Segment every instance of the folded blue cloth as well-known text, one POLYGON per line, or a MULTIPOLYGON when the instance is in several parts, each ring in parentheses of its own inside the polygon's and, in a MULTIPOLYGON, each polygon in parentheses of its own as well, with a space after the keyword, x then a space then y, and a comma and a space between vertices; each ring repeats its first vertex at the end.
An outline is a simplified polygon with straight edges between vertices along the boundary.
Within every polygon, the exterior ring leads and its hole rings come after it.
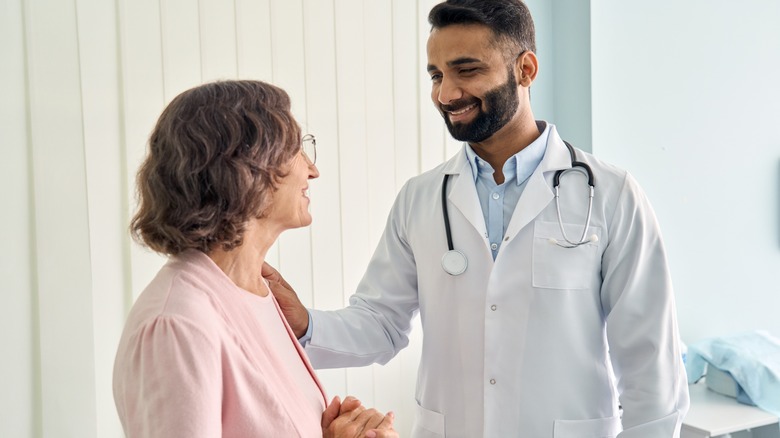
POLYGON ((775 415, 780 416, 780 339, 776 338, 764 331, 753 331, 730 336, 708 339, 689 345, 685 365, 689 383, 694 383, 704 376, 707 366, 713 366, 731 374, 744 392, 737 397, 740 402, 755 405, 775 415))

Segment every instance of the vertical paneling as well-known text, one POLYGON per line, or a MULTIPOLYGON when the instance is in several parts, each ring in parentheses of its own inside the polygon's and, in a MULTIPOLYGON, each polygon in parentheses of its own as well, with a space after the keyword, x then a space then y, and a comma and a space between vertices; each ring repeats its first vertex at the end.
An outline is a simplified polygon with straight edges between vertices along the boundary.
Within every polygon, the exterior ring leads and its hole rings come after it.
POLYGON ((3 194, 3 213, 0 217, 0 241, 3 249, 0 253, 0 276, 3 280, 0 290, 0 345, 4 346, 3 358, 10 358, 0 362, 0 410, 2 417, 0 421, 0 437, 35 437, 37 370, 36 332, 31 321, 34 312, 33 245, 28 141, 23 16, 22 0, 0 1, 0 57, 3 61, 0 71, 0 133, 0 185, 6 188, 3 194))
MULTIPOLYGON (((393 117, 395 129, 394 141, 395 167, 395 190, 399 190, 406 181, 420 172, 419 137, 420 133, 418 97, 420 93, 419 77, 424 68, 420 63, 419 22, 417 2, 404 2, 392 1, 393 67, 393 117)), ((420 330, 417 326, 412 333, 409 344, 390 364, 397 364, 399 371, 391 376, 383 376, 381 371, 377 372, 379 383, 377 390, 378 397, 382 397, 388 383, 394 385, 393 394, 397 399, 391 401, 388 407, 396 413, 395 426, 401 436, 408 436, 416 413, 414 393, 420 354, 420 330)))
MULTIPOLYGON (((310 183, 311 212, 313 217, 311 228, 313 295, 313 307, 320 309, 337 309, 343 307, 345 290, 343 283, 341 210, 340 187, 340 156, 339 143, 334 10, 333 1, 305 0, 303 14, 303 28, 306 48, 305 52, 307 103, 306 107, 307 123, 304 129, 316 136, 318 151, 317 166, 321 176, 310 183)), ((329 395, 346 395, 346 372, 342 369, 318 370, 318 374, 329 395)))
MULTIPOLYGON (((339 132, 342 206, 343 251, 345 299, 354 291, 364 272, 372 250, 368 242, 370 238, 368 205, 370 194, 368 188, 369 172, 376 170, 368 168, 366 114, 367 109, 366 82, 366 47, 364 43, 364 2, 360 0, 335 0, 335 23, 338 100, 339 132)), ((371 367, 348 369, 347 374, 347 391, 373 406, 373 373, 371 367)), ((372 100, 371 104, 381 104, 372 100)))
POLYGON ((387 17, 392 17, 392 6, 390 0, 379 0, 366 3, 362 21, 364 25, 364 58, 366 136, 365 141, 366 149, 367 167, 371 170, 367 176, 369 196, 368 207, 369 244, 371 248, 376 246, 386 223, 386 219, 396 193, 395 185, 394 116, 393 66, 393 24, 387 17))
MULTIPOLYGON (((123 172, 125 176, 128 200, 125 214, 129 224, 129 217, 136 208, 135 195, 135 175, 147 149, 147 140, 157 118, 161 112, 165 101, 164 97, 160 8, 159 0, 119 0, 120 49, 121 107, 120 112, 123 116, 120 126, 125 158, 123 172)), ((137 296, 149 282, 163 263, 163 258, 133 243, 126 250, 130 257, 130 265, 126 268, 130 273, 132 297, 137 296)))
POLYGON ((29 68, 29 95, 33 175, 39 316, 42 404, 42 431, 44 436, 96 437, 93 320, 90 255, 82 108, 80 90, 78 36, 75 2, 51 1, 28 2, 26 6, 26 33, 29 68))
POLYGON ((236 21, 235 6, 233 0, 199 0, 200 12, 200 30, 202 73, 202 81, 206 82, 221 79, 234 79, 237 75, 237 66, 236 21))
POLYGON ((235 0, 237 69, 239 77, 245 79, 256 79, 268 82, 272 80, 272 72, 271 29, 270 0, 235 0))
MULTIPOLYGON (((368 173, 368 213, 369 243, 371 251, 376 245, 385 227, 387 216, 395 196, 395 139, 393 73, 393 22, 387 18, 393 15, 391 0, 381 0, 366 3, 363 18, 364 27, 365 57, 364 64, 366 92, 366 149, 368 173)), ((401 375, 400 362, 392 361, 384 366, 373 365, 374 407, 383 410, 391 410, 401 405, 400 388, 397 383, 401 375)))
POLYGON ((418 86, 419 72, 425 70, 419 63, 418 23, 417 6, 415 2, 410 1, 404 2, 392 1, 392 30, 393 42, 392 46, 393 60, 393 118, 395 129, 394 136, 395 166, 395 186, 398 191, 406 181, 420 172, 419 161, 418 86))
POLYGON ((363 2, 359 0, 335 0, 335 20, 338 117, 340 163, 344 264, 344 281, 346 291, 354 291, 363 273, 370 253, 367 204, 369 195, 368 188, 367 147, 365 77, 364 65, 365 61, 363 38, 357 38, 356 35, 363 35, 363 2))
POLYGON ((162 44, 162 55, 165 99, 166 103, 181 92, 201 83, 202 76, 201 65, 201 41, 200 14, 198 2, 190 0, 160 0, 160 13, 162 44))
MULTIPOLYGON (((2 182, 17 188, 7 202, 14 214, 3 217, 3 236, 14 258, 1 261, 8 288, 25 291, 3 305, 3 330, 15 334, 9 345, 15 361, 3 364, 2 374, 17 376, 0 398, 0 408, 17 413, 12 422, 0 421, 0 436, 122 436, 110 391, 113 359, 127 310, 166 259, 130 241, 126 228, 135 206, 135 173, 147 150, 147 139, 166 103, 181 91, 206 81, 237 77, 267 80, 285 89, 291 97, 293 111, 303 130, 318 136, 320 178, 310 183, 312 227, 286 231, 267 257, 296 288, 305 304, 324 309, 342 308, 358 284, 381 233, 398 187, 421 170, 421 162, 439 164, 444 154, 442 123, 425 96, 419 96, 426 31, 421 33, 420 11, 430 7, 412 2, 345 0, 132 0, 6 1, 0 4, 0 53, 7 62, 0 71, 3 97, 0 144, 11 146, 2 163, 2 182), (420 137, 433 138, 424 157, 418 145, 420 137), (424 123, 419 119, 423 108, 434 116, 424 123)), ((396 412, 398 432, 407 436, 414 414, 413 392, 420 342, 413 337, 411 347, 388 365, 319 371, 330 395, 356 395, 367 405, 396 412)))
POLYGON ((418 33, 419 37, 418 44, 419 49, 418 56, 420 69, 418 75, 420 85, 418 99, 420 135, 419 139, 420 171, 426 171, 441 163, 445 157, 445 129, 443 129, 443 121, 435 107, 431 102, 430 93, 430 78, 427 73, 427 53, 426 46, 431 27, 427 20, 428 13, 433 6, 439 2, 436 0, 418 0, 418 33))
POLYGON ((93 318, 97 433, 98 437, 117 436, 122 430, 116 415, 112 395, 112 367, 116 349, 121 333, 125 312, 124 298, 129 292, 124 268, 127 239, 125 209, 125 179, 122 171, 124 157, 122 153, 119 120, 120 98, 119 94, 118 33, 115 3, 98 0, 76 0, 77 10, 83 127, 88 205, 92 284, 93 318))

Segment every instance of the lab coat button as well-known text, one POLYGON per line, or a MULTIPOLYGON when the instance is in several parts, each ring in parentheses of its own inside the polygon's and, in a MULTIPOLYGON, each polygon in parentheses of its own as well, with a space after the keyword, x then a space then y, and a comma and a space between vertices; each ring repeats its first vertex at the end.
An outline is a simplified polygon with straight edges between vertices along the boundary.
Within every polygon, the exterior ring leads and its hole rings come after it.
POLYGON ((491 385, 495 385, 496 384, 496 380, 494 379, 490 379, 490 383, 491 385))
POLYGON ((495 305, 491 305, 490 309, 491 307, 491 311, 492 309, 493 311, 497 310, 497 306, 495 305))

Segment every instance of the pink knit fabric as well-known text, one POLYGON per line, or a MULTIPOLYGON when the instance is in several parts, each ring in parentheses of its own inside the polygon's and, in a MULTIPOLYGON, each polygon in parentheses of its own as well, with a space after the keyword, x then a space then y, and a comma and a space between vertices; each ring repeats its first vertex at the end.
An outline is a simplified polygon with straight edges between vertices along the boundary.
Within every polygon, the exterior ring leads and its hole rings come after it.
POLYGON ((177 257, 171 258, 137 300, 130 313, 119 346, 114 367, 114 399, 127 437, 203 438, 224 437, 322 437, 321 416, 326 404, 325 394, 306 356, 281 313, 272 295, 264 299, 237 287, 206 255, 197 251, 189 251, 177 257), (261 320, 256 309, 263 301, 275 307, 279 320, 261 320), (288 339, 279 342, 278 333, 287 333, 288 339), (283 329, 271 327, 281 322, 283 329))

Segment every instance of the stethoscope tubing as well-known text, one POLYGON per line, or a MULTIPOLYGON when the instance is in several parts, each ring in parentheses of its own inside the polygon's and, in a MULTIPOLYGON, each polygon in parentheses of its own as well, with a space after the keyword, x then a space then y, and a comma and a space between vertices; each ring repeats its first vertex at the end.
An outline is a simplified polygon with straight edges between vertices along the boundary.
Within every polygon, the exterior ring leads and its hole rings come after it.
POLYGON ((450 251, 454 250, 451 231, 448 211, 447 194, 447 187, 450 174, 445 174, 443 179, 442 196, 442 202, 444 221, 446 235, 448 247, 449 252, 450 251))
MULTIPOLYGON (((586 239, 589 229, 591 220, 593 201, 595 190, 595 178, 589 165, 576 160, 576 151, 568 142, 564 141, 571 158, 571 168, 557 170, 553 178, 554 197, 559 225, 565 244, 552 239, 551 242, 563 248, 571 249, 598 240, 596 235, 586 239), (578 242, 569 239, 564 228, 559 201, 559 189, 561 177, 567 172, 573 170, 584 172, 588 179, 589 192, 588 209, 582 235, 578 242)), ((442 266, 445 272, 454 276, 465 272, 468 262, 466 255, 454 248, 448 211, 447 187, 450 174, 444 174, 442 190, 442 207, 448 250, 442 258, 442 266)))
POLYGON ((590 166, 583 162, 577 161, 575 149, 567 142, 563 141, 569 151, 571 159, 571 168, 558 170, 555 174, 553 180, 553 186, 556 209, 559 225, 565 244, 555 241, 554 243, 564 248, 573 248, 592 242, 591 238, 586 238, 590 224, 592 212, 593 199, 595 191, 595 179, 590 166), (569 239, 564 228, 561 213, 559 199, 559 194, 560 178, 567 172, 574 170, 582 172, 588 177, 589 194, 588 209, 582 235, 579 241, 573 241, 569 239))

